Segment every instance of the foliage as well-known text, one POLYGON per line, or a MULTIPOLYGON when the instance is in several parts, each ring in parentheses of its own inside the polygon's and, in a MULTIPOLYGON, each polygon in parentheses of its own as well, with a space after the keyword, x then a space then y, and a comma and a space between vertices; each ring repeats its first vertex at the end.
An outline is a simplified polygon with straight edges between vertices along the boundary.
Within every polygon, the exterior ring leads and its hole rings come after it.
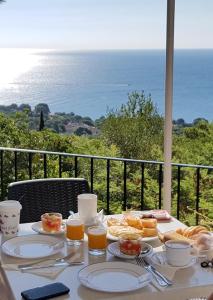
MULTIPOLYGON (((129 96, 127 104, 122 106, 119 110, 109 112, 107 116, 100 118, 96 124, 102 129, 102 135, 97 137, 57 134, 63 130, 62 126, 71 120, 82 120, 82 117, 73 114, 59 113, 52 115, 44 116, 45 127, 42 131, 34 130, 39 128, 39 116, 36 117, 31 107, 13 105, 9 107, 10 112, 0 114, 0 139, 2 147, 34 149, 57 152, 103 156, 108 157, 122 157, 146 160, 161 161, 163 156, 163 120, 151 100, 150 96, 146 97, 143 93, 134 93, 129 96), (32 126, 32 114, 37 125, 32 126)), ((173 161, 178 163, 193 164, 213 165, 213 123, 200 119, 191 124, 182 121, 174 122, 173 145, 173 161)), ((159 194, 161 190, 159 184, 159 166, 146 163, 144 167, 144 183, 142 177, 141 163, 126 164, 126 187, 127 203, 132 209, 151 208, 158 208, 159 194)), ((94 184, 93 188, 99 199, 99 208, 107 209, 107 198, 109 196, 110 212, 121 212, 124 204, 124 162, 110 160, 110 170, 109 193, 107 195, 107 161, 103 159, 94 160, 93 173, 94 184)), ((186 208, 195 209, 195 203, 197 196, 197 185, 198 175, 196 169, 188 166, 181 168, 180 197, 179 202, 181 220, 188 224, 194 224, 195 220, 194 213, 186 208)), ((1 193, 5 196, 8 183, 17 180, 29 179, 29 153, 17 153, 17 171, 15 175, 14 162, 14 152, 4 151, 3 178, 1 193)), ((209 219, 213 219, 213 171, 205 169, 200 169, 199 178, 200 183, 199 198, 200 211, 209 219)), ((62 159, 61 171, 63 177, 72 177, 76 175, 91 180, 91 172, 90 159, 81 157, 77 161, 77 170, 74 157, 65 155, 62 159)), ((44 174, 44 155, 35 153, 32 157, 32 178, 42 178, 44 174)), ((47 155, 47 177, 59 177, 59 155, 47 155)), ((175 217, 177 209, 178 171, 177 167, 173 167, 173 174, 172 197, 173 201, 172 212, 175 217)), ((86 117, 86 122, 92 121, 86 117)))
POLYGON ((120 110, 110 112, 107 117, 103 122, 102 127, 103 136, 107 144, 115 144, 118 148, 122 157, 138 159, 156 159, 155 150, 162 146, 163 130, 163 118, 158 113, 156 108, 151 100, 150 96, 146 97, 143 92, 139 94, 135 92, 128 96, 128 100, 127 104, 121 106, 120 110))

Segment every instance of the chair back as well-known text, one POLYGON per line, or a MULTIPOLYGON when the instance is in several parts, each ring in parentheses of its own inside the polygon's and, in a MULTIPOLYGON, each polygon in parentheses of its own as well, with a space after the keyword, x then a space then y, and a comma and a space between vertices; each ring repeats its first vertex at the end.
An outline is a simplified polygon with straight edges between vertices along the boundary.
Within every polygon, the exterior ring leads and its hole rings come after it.
POLYGON ((22 181, 10 183, 8 187, 8 199, 17 200, 21 203, 22 207, 20 218, 20 222, 22 223, 39 221, 42 214, 46 212, 60 212, 63 216, 63 218, 68 218, 70 210, 76 212, 77 212, 77 195, 84 193, 89 193, 89 185, 86 179, 80 178, 55 178, 51 179, 42 179, 22 181))

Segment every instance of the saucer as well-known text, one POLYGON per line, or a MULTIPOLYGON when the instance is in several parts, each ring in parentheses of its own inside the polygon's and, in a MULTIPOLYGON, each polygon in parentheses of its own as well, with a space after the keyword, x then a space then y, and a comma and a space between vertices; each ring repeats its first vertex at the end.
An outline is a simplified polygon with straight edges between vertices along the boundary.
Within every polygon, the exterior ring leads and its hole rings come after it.
MULTIPOLYGON (((127 255, 121 252, 119 248, 119 242, 114 242, 110 244, 109 244, 107 248, 108 251, 113 255, 120 258, 127 259, 135 259, 136 256, 134 255, 127 255)), ((148 256, 153 253, 153 249, 152 246, 144 242, 142 242, 142 248, 147 248, 148 250, 148 252, 140 256, 144 257, 148 256)))
POLYGON ((36 232, 41 234, 50 235, 60 235, 64 233, 65 231, 65 227, 63 224, 62 226, 60 230, 61 231, 55 232, 48 232, 43 230, 42 226, 42 222, 40 221, 37 222, 32 224, 31 228, 36 232))
POLYGON ((166 251, 161 251, 163 252, 157 252, 152 255, 151 259, 153 263, 159 266, 164 267, 176 268, 181 269, 188 268, 194 265, 197 261, 197 257, 195 256, 191 256, 191 259, 189 263, 183 266, 175 266, 171 265, 167 262, 166 255, 166 251))

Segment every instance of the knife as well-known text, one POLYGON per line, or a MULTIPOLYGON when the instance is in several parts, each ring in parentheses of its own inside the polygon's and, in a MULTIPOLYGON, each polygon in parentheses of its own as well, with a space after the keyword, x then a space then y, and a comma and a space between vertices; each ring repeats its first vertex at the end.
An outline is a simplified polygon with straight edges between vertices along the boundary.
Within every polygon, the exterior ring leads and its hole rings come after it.
POLYGON ((173 284, 171 280, 170 280, 158 271, 156 270, 154 266, 150 264, 143 258, 144 262, 148 267, 149 265, 149 267, 153 273, 154 273, 158 276, 165 282, 169 285, 171 286, 173 284))
POLYGON ((18 268, 21 269, 21 268, 33 266, 42 262, 48 261, 49 260, 53 260, 52 264, 58 262, 63 262, 67 260, 73 256, 74 255, 72 252, 67 255, 63 257, 55 259, 51 258, 48 258, 42 259, 38 261, 33 262, 28 264, 22 264, 18 265, 18 268))
POLYGON ((37 266, 30 266, 22 267, 19 269, 23 272, 29 270, 33 270, 53 267, 64 266, 80 265, 84 264, 84 261, 79 261, 81 262, 58 262, 47 265, 37 266))

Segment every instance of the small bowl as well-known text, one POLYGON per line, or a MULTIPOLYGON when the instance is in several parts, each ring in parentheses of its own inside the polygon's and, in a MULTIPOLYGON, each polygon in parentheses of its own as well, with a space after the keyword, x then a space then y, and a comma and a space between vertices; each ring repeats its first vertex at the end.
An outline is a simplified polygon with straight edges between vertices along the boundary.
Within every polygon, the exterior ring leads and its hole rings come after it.
POLYGON ((142 249, 141 238, 141 236, 136 234, 125 234, 121 236, 120 235, 119 242, 119 246, 120 252, 127 255, 134 256, 139 255, 142 249))
POLYGON ((41 216, 42 227, 45 232, 49 232, 52 233, 61 231, 62 221, 62 214, 53 212, 49 212, 51 213, 46 213, 41 216))

